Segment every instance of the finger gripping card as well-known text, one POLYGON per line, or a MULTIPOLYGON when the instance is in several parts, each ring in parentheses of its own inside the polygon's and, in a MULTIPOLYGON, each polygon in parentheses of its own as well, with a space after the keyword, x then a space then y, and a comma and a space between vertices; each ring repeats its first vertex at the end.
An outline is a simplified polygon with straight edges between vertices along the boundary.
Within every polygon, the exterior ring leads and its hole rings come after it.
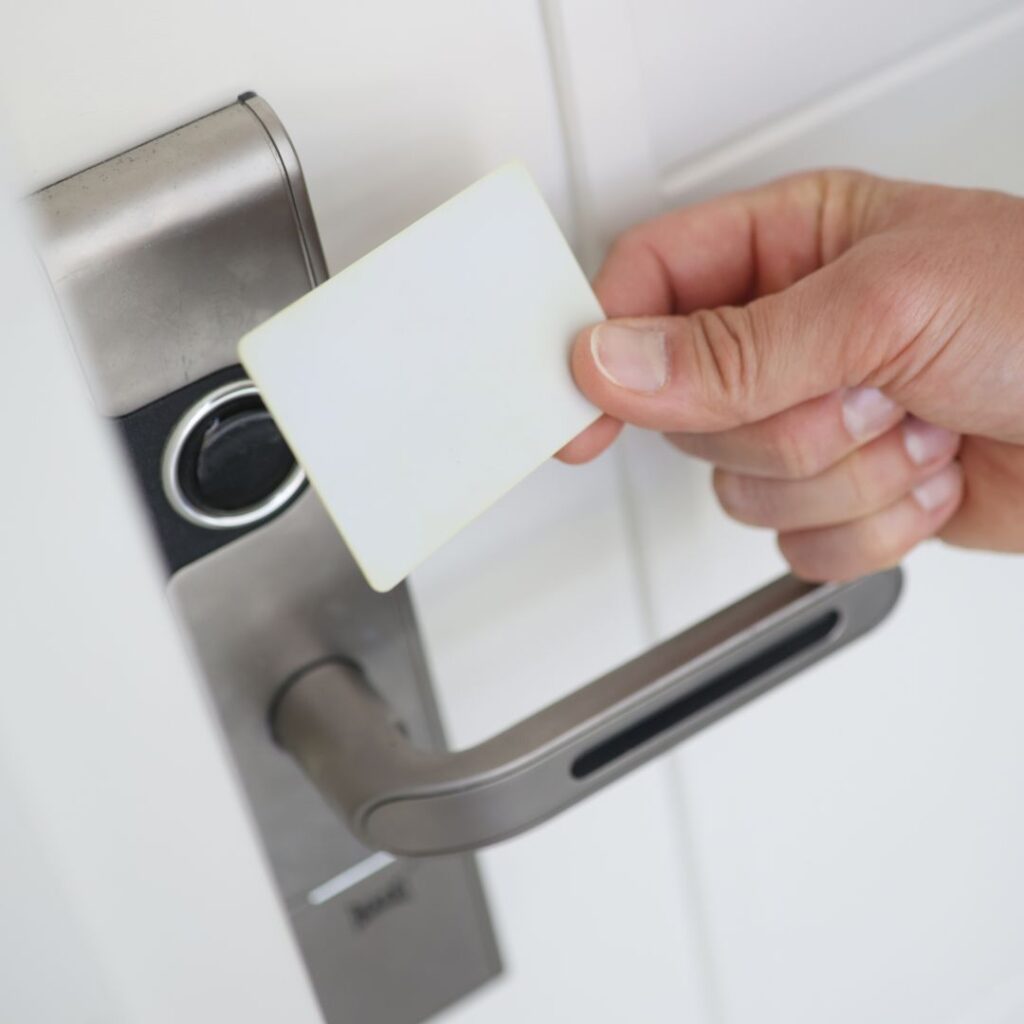
POLYGON ((240 344, 241 359, 372 587, 382 591, 392 588, 425 558, 598 417, 598 412, 577 390, 568 367, 572 339, 580 329, 603 318, 603 312, 539 191, 522 165, 509 165, 482 179, 248 334, 240 344))

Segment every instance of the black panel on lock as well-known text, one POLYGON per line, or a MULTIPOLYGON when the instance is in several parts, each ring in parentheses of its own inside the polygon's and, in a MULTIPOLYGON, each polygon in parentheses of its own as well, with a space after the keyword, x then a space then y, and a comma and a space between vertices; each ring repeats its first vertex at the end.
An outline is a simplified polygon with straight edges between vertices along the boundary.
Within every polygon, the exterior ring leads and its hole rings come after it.
MULTIPOLYGON (((282 487, 295 470, 295 459, 257 395, 238 397, 201 419, 183 442, 177 464, 177 478, 182 495, 198 511, 215 516, 232 514, 259 504, 282 487)), ((169 439, 184 416, 214 390, 230 383, 246 380, 243 369, 236 365, 212 374, 117 419, 153 517, 168 571, 173 572, 256 528, 288 507, 302 488, 289 501, 251 523, 239 526, 210 526, 191 521, 170 503, 162 478, 163 462, 169 439)))

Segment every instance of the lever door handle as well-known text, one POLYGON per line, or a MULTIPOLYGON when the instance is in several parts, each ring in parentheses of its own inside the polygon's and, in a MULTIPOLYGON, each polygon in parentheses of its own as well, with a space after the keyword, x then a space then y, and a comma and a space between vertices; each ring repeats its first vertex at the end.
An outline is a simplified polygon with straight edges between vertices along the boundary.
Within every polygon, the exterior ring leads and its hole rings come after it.
POLYGON ((897 568, 844 584, 810 584, 787 575, 671 638, 499 734, 471 748, 455 752, 420 750, 407 738, 393 712, 355 665, 340 657, 321 660, 302 669, 284 684, 271 710, 272 733, 366 845, 406 856, 448 853, 481 847, 514 835, 540 823, 867 632, 887 615, 899 597, 903 573, 897 568))

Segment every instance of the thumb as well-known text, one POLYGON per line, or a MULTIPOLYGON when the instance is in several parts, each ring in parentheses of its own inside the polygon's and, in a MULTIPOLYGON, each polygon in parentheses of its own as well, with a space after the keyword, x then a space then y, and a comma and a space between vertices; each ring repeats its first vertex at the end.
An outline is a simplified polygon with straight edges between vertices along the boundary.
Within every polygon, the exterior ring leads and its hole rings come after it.
MULTIPOLYGON (((573 374, 586 396, 610 416, 644 427, 669 432, 716 432, 759 420, 842 387, 859 385, 879 363, 870 353, 889 348, 886 325, 871 323, 869 309, 879 307, 877 287, 840 259, 783 291, 756 300, 745 306, 697 311, 687 316, 612 319, 586 330, 576 340, 572 356, 573 374)), ((893 303, 882 302, 888 320, 893 303)))

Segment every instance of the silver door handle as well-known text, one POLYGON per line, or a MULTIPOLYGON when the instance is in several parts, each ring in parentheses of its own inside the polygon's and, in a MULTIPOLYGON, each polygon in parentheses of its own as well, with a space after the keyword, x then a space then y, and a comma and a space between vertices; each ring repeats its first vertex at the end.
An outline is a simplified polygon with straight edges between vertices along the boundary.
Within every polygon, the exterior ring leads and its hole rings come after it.
POLYGON ((406 856, 448 853, 480 847, 513 836, 547 819, 867 632, 885 617, 899 597, 903 573, 897 568, 845 584, 810 584, 787 575, 668 640, 488 740, 459 752, 418 749, 407 737, 395 715, 354 664, 341 657, 321 660, 302 669, 284 684, 271 710, 272 733, 366 845, 406 856))

